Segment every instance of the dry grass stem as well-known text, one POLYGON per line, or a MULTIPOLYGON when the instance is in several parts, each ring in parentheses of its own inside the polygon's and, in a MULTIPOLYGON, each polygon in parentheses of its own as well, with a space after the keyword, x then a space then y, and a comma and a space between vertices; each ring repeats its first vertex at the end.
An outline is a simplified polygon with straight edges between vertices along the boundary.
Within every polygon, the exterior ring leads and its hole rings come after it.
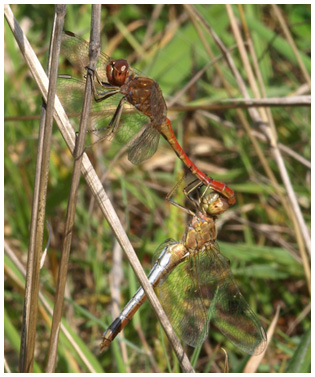
MULTIPOLYGON (((92 96, 92 80, 91 71, 88 71, 87 76, 84 99, 80 124, 80 128, 78 136, 76 140, 76 147, 74 153, 74 164, 66 218, 61 255, 59 265, 57 283, 50 339, 46 372, 51 373, 55 371, 57 359, 59 333, 61 321, 65 290, 68 274, 68 267, 73 234, 78 192, 81 172, 82 161, 85 143, 85 137, 87 132, 92 96)), ((100 48, 100 19, 101 9, 100 5, 92 5, 92 12, 91 33, 89 69, 95 70, 100 48)), ((61 37, 62 28, 60 30, 60 41, 61 37)))
MULTIPOLYGON (((270 141, 270 149, 275 159, 291 204, 298 222, 300 231, 303 235, 304 241, 307 249, 310 255, 311 250, 310 235, 298 203, 287 171, 277 144, 277 139, 271 129, 261 118, 258 112, 255 108, 250 108, 248 111, 255 124, 265 125, 263 128, 270 141)), ((222 42, 213 30, 204 19, 193 7, 186 5, 186 8, 192 17, 198 19, 206 29, 212 36, 224 55, 229 66, 234 75, 240 90, 245 99, 250 99, 245 83, 236 67, 230 54, 222 42)), ((252 138, 250 128, 246 126, 246 128, 251 140, 268 176, 272 181, 280 198, 282 204, 289 216, 291 216, 291 212, 282 194, 282 191, 262 152, 256 140, 252 138)), ((248 61, 247 54, 244 55, 240 54, 245 60, 245 66, 249 69, 247 73, 253 78, 251 71, 246 63, 248 61)), ((237 42, 242 45, 241 40, 237 39, 237 42)), ((255 88, 257 86, 252 82, 255 88)))
POLYGON ((261 354, 257 356, 252 356, 248 361, 245 367, 243 372, 246 373, 255 373, 263 358, 268 348, 268 346, 271 340, 276 329, 277 323, 279 318, 280 310, 280 306, 277 306, 276 312, 274 317, 268 329, 267 334, 267 346, 265 351, 261 354))
MULTIPOLYGON (((194 371, 183 349, 172 328, 152 287, 148 281, 146 276, 134 250, 107 195, 86 154, 84 152, 82 164, 82 173, 86 181, 97 201, 102 212, 112 229, 114 234, 128 258, 130 263, 136 274, 151 304, 165 331, 184 372, 194 372, 194 371)), ((21 43, 24 47, 22 51, 25 58, 37 84, 44 98, 47 98, 48 79, 29 43, 21 31, 20 35, 21 43)), ((60 102, 56 96, 55 107, 55 120, 71 152, 74 153, 75 139, 75 133, 60 102)), ((7 19, 13 28, 14 23, 12 13, 8 12, 7 19)))
POLYGON ((310 91, 311 89, 311 79, 305 66, 301 58, 295 43, 292 37, 289 29, 286 23, 278 5, 274 4, 271 4, 272 8, 274 12, 277 17, 279 22, 288 42, 290 45, 295 56, 297 60, 302 73, 304 76, 305 80, 308 85, 310 91))
MULTIPOLYGON (((33 367, 37 319, 38 297, 39 289, 40 267, 40 256, 42 249, 43 237, 45 222, 45 215, 50 152, 52 130, 54 107, 54 102, 58 69, 58 49, 60 48, 61 34, 65 12, 65 6, 56 6, 56 11, 54 23, 54 41, 51 47, 51 53, 48 68, 50 79, 46 101, 49 100, 46 109, 42 108, 40 132, 39 139, 37 160, 31 224, 30 239, 28 255, 23 318, 19 366, 20 372, 33 372, 33 367)), ((18 43, 23 53, 25 53, 25 45, 23 39, 23 33, 13 15, 9 6, 5 5, 5 16, 18 43)), ((32 65, 32 60, 29 56, 28 63, 32 65)))
MULTIPOLYGON (((65 326, 61 323, 60 329, 66 337, 82 361, 86 366, 90 373, 96 373, 96 371, 90 363, 88 359, 80 347, 73 338, 65 326)), ((4 239, 4 251, 10 258, 25 278, 26 274, 25 268, 6 241, 4 239)), ((50 305, 46 299, 43 293, 39 289, 39 298, 43 306, 48 314, 52 317, 53 311, 50 305)), ((19 280, 15 283, 19 284, 19 280)))

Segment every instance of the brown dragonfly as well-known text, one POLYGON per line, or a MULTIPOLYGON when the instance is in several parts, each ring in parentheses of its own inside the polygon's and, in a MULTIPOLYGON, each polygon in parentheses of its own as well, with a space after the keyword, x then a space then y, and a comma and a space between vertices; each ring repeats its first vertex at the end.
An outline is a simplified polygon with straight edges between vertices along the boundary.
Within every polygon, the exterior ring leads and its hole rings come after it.
MULTIPOLYGON (((266 347, 266 334, 262 325, 241 294, 230 269, 230 261, 222 255, 217 240, 216 218, 229 208, 228 200, 220 194, 213 191, 209 192, 209 186, 201 193, 203 184, 200 182, 183 191, 196 208, 194 212, 179 205, 170 199, 175 187, 167 198, 170 202, 186 211, 192 217, 181 241, 167 240, 156 250, 153 260, 154 265, 147 278, 152 286, 157 288, 161 303, 175 330, 181 339, 186 343, 194 347, 201 345, 209 333, 209 322, 216 326, 233 344, 246 353, 257 355, 263 352, 266 347), (192 194, 197 189, 198 199, 193 198, 192 194)), ((101 344, 101 350, 107 348, 120 331, 127 325, 137 311, 147 298, 141 286, 120 314, 103 334, 103 340, 101 344)))
MULTIPOLYGON (((235 196, 233 191, 223 183, 214 180, 203 173, 189 158, 179 144, 174 134, 170 121, 167 117, 167 109, 163 94, 157 82, 143 75, 131 68, 125 59, 114 60, 102 52, 98 60, 93 82, 94 94, 93 113, 98 114, 90 119, 97 125, 91 130, 102 138, 112 138, 115 134, 115 139, 123 143, 127 143, 132 139, 128 157, 132 163, 137 164, 149 158, 155 153, 158 146, 160 134, 166 139, 178 156, 192 173, 201 181, 226 197, 230 205, 235 204, 235 196), (133 139, 136 134, 140 136, 133 139)), ((59 80, 57 93, 66 109, 69 113, 79 113, 83 103, 84 83, 83 79, 86 75, 86 69, 88 61, 89 44, 85 41, 71 32, 65 32, 62 39, 61 54, 80 72, 81 80, 77 80, 68 75, 62 75, 59 80)))

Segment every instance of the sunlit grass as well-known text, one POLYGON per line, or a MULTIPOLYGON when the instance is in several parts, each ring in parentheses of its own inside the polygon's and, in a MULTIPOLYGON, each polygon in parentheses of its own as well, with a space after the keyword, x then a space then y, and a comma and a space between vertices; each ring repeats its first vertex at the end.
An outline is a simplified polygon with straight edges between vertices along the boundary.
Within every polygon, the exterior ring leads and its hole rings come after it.
MULTIPOLYGON (((190 157, 206 173, 232 187, 237 195, 237 204, 220 219, 218 240, 223 254, 231 260, 231 269, 245 298, 267 329, 273 318, 276 305, 281 305, 280 319, 268 352, 268 359, 264 358, 259 368, 261 372, 286 371, 287 364, 295 372, 303 346, 307 348, 310 314, 304 311, 309 303, 309 296, 293 227, 249 140, 234 110, 215 111, 215 115, 230 122, 230 127, 219 121, 211 120, 200 113, 191 114, 170 110, 175 132, 190 157)), ((111 306, 113 253, 116 238, 94 202, 82 178, 77 206, 75 229, 70 261, 64 323, 97 372, 125 372, 129 366, 131 372, 180 371, 179 365, 172 353, 149 303, 144 304, 136 318, 127 326, 120 341, 116 339, 107 352, 98 354, 102 333, 112 320, 111 306), (124 362, 119 341, 126 343, 129 365, 124 362)), ((141 166, 130 165, 125 153, 114 165, 110 164, 123 147, 113 141, 104 151, 101 145, 86 150, 100 175, 110 166, 104 185, 145 270, 149 271, 154 250, 169 237, 180 240, 185 231, 186 216, 164 201, 166 195, 183 174, 181 163, 162 139, 157 154, 141 166)), ((145 38, 147 21, 151 17, 153 6, 131 6, 103 7, 102 49, 112 48, 114 57, 130 58, 136 68, 158 81, 168 101, 210 60, 189 17, 183 17, 184 9, 180 6, 164 6, 155 24, 152 40, 142 54, 135 53, 145 38), (133 31, 124 38, 119 34, 123 26, 130 26, 133 31), (183 20, 174 26, 176 19, 183 20)), ((4 187, 5 239, 22 264, 26 266, 39 125, 38 120, 17 120, 4 123, 5 140, 4 151, 5 183, 4 187)), ((275 23, 270 7, 249 5, 244 8, 259 62, 267 97, 283 97, 292 95, 304 85, 304 79, 288 45, 275 23)), ((46 216, 52 228, 52 239, 45 265, 41 273, 41 291, 51 305, 53 301, 73 164, 72 158, 56 127, 53 133, 46 216)), ((5 23, 5 60, 4 105, 6 117, 38 115, 40 111, 41 97, 13 40, 11 32, 5 23)), ((10 259, 5 254, 5 358, 12 372, 17 372, 24 294, 24 279, 10 259)), ((279 142, 310 161, 310 107, 274 107, 272 111, 279 142)), ((51 26, 54 6, 21 6, 12 6, 19 23, 32 21, 26 34, 45 67, 51 26)), ((229 353, 230 371, 242 371, 247 358, 216 331, 211 331, 210 336, 198 355, 193 358, 196 371, 224 371, 224 354, 216 348, 220 343, 229 353)), ((310 7, 303 5, 287 5, 281 7, 306 67, 310 72, 310 7)), ((230 97, 212 66, 190 91, 180 98, 181 103, 212 103, 230 97)), ((310 169, 285 153, 283 157, 306 223, 310 226, 310 169)), ((227 46, 231 48, 235 43, 224 5, 215 5, 198 8, 227 46)), ((45 372, 50 330, 50 317, 41 305, 38 317, 38 335, 34 371, 45 372)), ((68 6, 65 29, 71 30, 88 39, 90 23, 90 6, 68 6)), ((61 334, 57 372, 88 371, 69 342, 61 334)), ((124 257, 121 264, 120 307, 124 306, 139 285, 124 257)), ((281 187, 284 186, 267 143, 260 142, 266 158, 281 187)), ((235 97, 240 97, 235 79, 222 59, 220 65, 235 97)), ((237 50, 231 52, 241 74, 245 75, 237 50)), ((209 37, 209 43, 218 57, 221 53, 209 37)), ((185 204, 180 191, 175 194, 175 201, 185 204)))

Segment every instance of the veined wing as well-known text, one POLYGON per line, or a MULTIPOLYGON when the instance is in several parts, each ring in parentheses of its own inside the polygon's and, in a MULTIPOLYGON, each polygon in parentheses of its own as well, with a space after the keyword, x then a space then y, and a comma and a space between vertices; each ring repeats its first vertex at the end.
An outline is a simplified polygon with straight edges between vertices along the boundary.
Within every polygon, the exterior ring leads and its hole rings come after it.
POLYGON ((155 123, 159 125, 165 122, 166 117, 167 113, 167 109, 165 101, 163 95, 162 91, 159 86, 156 82, 153 82, 151 89, 150 100, 150 110, 155 123))
MULTIPOLYGON (((60 55, 64 57, 75 67, 80 70, 81 77, 86 76, 86 71, 85 67, 89 64, 89 43, 80 37, 70 32, 63 32, 62 37, 60 55)), ((106 66, 111 60, 111 58, 105 54, 101 52, 97 64, 96 69, 98 74, 100 78, 103 82, 108 82, 106 74, 106 66)))
MULTIPOLYGON (((91 133, 101 140, 114 138, 115 142, 126 145, 137 135, 140 135, 132 143, 130 149, 132 153, 132 162, 140 162, 142 152, 142 160, 144 160, 143 156, 147 158, 151 157, 156 150, 159 138, 154 129, 151 136, 144 133, 150 123, 146 116, 141 113, 133 106, 126 101, 123 105, 123 110, 119 120, 119 124, 113 123, 110 127, 109 125, 114 115, 122 95, 118 93, 113 96, 101 102, 96 102, 93 98, 88 128, 91 133), (142 144, 143 151, 136 149, 136 142, 141 147, 142 144), (143 143, 139 142, 142 134, 143 143)), ((79 80, 69 76, 57 78, 57 94, 68 115, 79 119, 81 114, 84 97, 85 84, 85 80, 79 80)), ((96 84, 97 88, 104 91, 104 88, 96 84)))
POLYGON ((157 129, 152 126, 152 124, 150 124, 144 128, 140 136, 132 143, 128 154, 128 158, 133 164, 137 165, 153 156, 157 150, 159 142, 160 134, 157 129))
MULTIPOLYGON (((60 55, 65 58, 75 67, 80 71, 81 77, 86 75, 86 67, 89 62, 89 43, 80 37, 71 32, 63 32, 62 37, 60 55)), ((101 51, 96 65, 96 70, 101 81, 105 83, 108 83, 106 72, 106 67, 110 62, 113 59, 101 51)), ((137 70, 133 68, 129 67, 129 72, 138 76, 142 74, 137 70)))
POLYGON ((266 334, 264 329, 257 317, 241 294, 230 269, 229 260, 221 254, 218 244, 216 242, 213 247, 200 253, 197 258, 197 273, 201 294, 208 312, 208 316, 211 322, 237 347, 247 353, 258 355, 266 348, 266 334))
POLYGON ((188 256, 183 262, 170 271, 158 285, 158 291, 161 303, 176 332, 184 342, 194 347, 201 345, 208 333, 208 329, 207 312, 200 294, 200 290, 198 286, 198 281, 195 274, 196 270, 196 260, 195 256, 188 256))

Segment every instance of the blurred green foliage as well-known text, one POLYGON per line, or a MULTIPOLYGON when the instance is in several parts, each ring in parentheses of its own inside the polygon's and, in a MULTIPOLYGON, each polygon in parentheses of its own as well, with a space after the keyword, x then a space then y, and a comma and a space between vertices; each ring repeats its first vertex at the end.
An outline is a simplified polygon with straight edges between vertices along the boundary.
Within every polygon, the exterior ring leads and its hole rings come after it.
MULTIPOLYGON (((234 213, 246 203, 252 207, 240 217, 259 225, 269 224, 277 239, 227 216, 218 237, 222 253, 230 259, 232 271, 244 295, 267 329, 272 320, 277 304, 281 306, 280 318, 268 352, 258 370, 262 372, 310 372, 308 333, 311 315, 300 316, 310 301, 293 228, 274 193, 274 189, 268 180, 245 132, 205 118, 189 129, 189 114, 170 110, 175 131, 190 156, 215 178, 228 183, 237 192, 238 204, 229 210, 234 213), (290 325, 299 318, 292 333, 287 335, 290 325), (198 153, 198 143, 208 151, 198 153)), ((90 192, 82 178, 77 207, 76 225, 69 270, 69 299, 66 306, 72 308, 70 324, 64 317, 64 324, 97 372, 125 372, 129 366, 132 372, 173 371, 180 371, 178 361, 172 355, 149 304, 145 304, 136 318, 124 331, 130 364, 125 366, 117 339, 106 353, 100 355, 98 349, 102 332, 112 321, 109 273, 112 267, 112 253, 116 242, 109 226, 91 200, 90 192), (155 362, 148 356, 139 336, 139 326, 151 348, 155 362)), ((163 6, 153 28, 153 38, 147 46, 143 45, 155 5, 103 5, 102 10, 102 49, 117 58, 128 58, 133 66, 157 81, 169 100, 210 60, 193 24, 181 5, 163 6)), ((100 156, 91 148, 88 152, 97 170, 110 168, 108 178, 104 184, 145 269, 149 272, 151 259, 157 246, 170 237, 180 240, 185 230, 186 216, 163 200, 166 194, 182 175, 182 166, 165 142, 161 142, 158 153, 145 164, 135 167, 122 158, 112 166, 112 161, 122 147, 114 142, 100 156)), ((5 237, 25 266, 27 254, 35 169, 39 120, 30 117, 40 114, 41 96, 15 43, 11 31, 5 21, 4 110, 6 119, 4 153, 5 182, 4 189, 5 237)), ((260 66, 267 97, 283 97, 293 95, 305 82, 292 51, 279 27, 269 5, 244 5, 245 14, 260 66)), ((42 291, 48 301, 53 302, 57 263, 60 255, 65 215, 71 180, 72 158, 56 127, 53 134, 46 216, 54 231, 46 263, 41 273, 42 291)), ((24 279, 9 258, 5 256, 5 357, 12 371, 16 373, 24 294, 17 284, 24 285, 24 279), (9 270, 17 277, 11 280, 9 270)), ((280 142, 305 158, 310 160, 310 107, 274 107, 272 113, 280 142)), ((11 9, 45 68, 54 11, 53 5, 13 5, 11 9)), ((281 9, 306 68, 311 73, 310 43, 311 39, 310 5, 286 4, 281 9)), ((184 103, 210 103, 229 97, 212 65, 192 89, 180 99, 184 103)), ((306 221, 310 225, 310 169, 283 153, 287 169, 306 221)), ((198 5, 198 9, 228 47, 236 44, 224 5, 198 5)), ((88 40, 91 11, 90 5, 68 5, 65 27, 88 40)), ((61 334, 57 372, 88 371, 65 337, 61 334)), ((215 331, 211 331, 209 341, 214 347, 220 342, 229 353, 230 371, 242 371, 248 359, 215 331)), ((205 347, 193 360, 198 372, 223 370, 224 355, 218 350, 211 358, 205 347)), ((40 355, 35 354, 36 364, 34 370, 44 372, 50 325, 40 313, 38 321, 40 355)), ((125 259, 122 264, 121 305, 125 304, 136 288, 137 282, 125 259)), ((235 79, 222 59, 219 64, 236 97, 240 97, 235 79)), ((215 113, 235 125, 239 124, 235 109, 215 113)), ((279 183, 281 178, 267 145, 260 143, 279 183)), ((242 63, 237 52, 233 50, 232 55, 241 74, 246 79, 242 63)), ((213 40, 207 39, 216 57, 221 55, 213 40)), ((173 200, 184 204, 183 194, 178 190, 173 200)), ((239 17, 236 5, 233 12, 239 17)))

